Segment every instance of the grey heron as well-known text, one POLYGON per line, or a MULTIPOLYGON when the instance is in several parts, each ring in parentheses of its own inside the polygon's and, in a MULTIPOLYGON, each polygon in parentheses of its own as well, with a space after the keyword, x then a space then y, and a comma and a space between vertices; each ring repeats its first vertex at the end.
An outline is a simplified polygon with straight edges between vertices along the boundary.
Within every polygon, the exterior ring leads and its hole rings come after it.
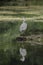
POLYGON ((20 31, 21 33, 25 31, 27 28, 27 23, 25 22, 25 18, 23 18, 23 21, 21 25, 20 26, 20 31))

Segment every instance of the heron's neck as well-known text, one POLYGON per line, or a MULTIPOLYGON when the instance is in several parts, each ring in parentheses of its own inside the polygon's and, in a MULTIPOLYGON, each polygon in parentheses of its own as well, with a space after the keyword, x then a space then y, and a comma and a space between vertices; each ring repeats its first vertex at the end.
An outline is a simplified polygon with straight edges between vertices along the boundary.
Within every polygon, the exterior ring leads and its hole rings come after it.
POLYGON ((23 20, 23 23, 25 23, 25 20, 23 20))
POLYGON ((25 61, 25 57, 24 56, 20 59, 23 63, 25 61))

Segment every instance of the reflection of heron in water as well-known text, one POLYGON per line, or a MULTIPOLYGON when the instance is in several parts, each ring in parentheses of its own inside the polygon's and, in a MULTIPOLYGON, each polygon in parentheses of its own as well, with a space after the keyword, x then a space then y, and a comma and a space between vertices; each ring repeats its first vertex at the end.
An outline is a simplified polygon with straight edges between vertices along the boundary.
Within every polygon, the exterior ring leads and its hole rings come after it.
POLYGON ((23 57, 19 60, 23 61, 21 62, 25 61, 25 57, 27 54, 27 53, 26 49, 20 48, 19 52, 20 50, 20 55, 23 57))

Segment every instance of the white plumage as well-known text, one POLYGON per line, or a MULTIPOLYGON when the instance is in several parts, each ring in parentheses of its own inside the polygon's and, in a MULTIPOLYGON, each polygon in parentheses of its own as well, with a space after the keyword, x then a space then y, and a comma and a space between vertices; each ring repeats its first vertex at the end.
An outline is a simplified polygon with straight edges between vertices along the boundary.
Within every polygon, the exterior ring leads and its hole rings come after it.
POLYGON ((20 53, 22 56, 26 56, 27 52, 26 53, 26 49, 20 48, 20 53))
POLYGON ((27 53, 26 49, 20 48, 20 55, 23 57, 19 60, 24 61, 25 61, 25 57, 27 54, 27 53))
POLYGON ((27 23, 25 22, 25 18, 23 18, 23 22, 20 26, 20 32, 22 32, 26 30, 27 28, 27 23))
POLYGON ((20 59, 23 63, 25 61, 25 57, 23 57, 20 59))

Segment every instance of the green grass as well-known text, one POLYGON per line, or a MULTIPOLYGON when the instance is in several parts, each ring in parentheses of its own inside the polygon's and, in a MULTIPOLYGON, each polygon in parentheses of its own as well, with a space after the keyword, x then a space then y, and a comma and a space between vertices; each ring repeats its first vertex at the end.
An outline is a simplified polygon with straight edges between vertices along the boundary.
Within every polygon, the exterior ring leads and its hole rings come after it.
MULTIPOLYGON (((5 26, 6 29, 8 27, 8 29, 7 30, 5 29, 6 30, 0 31, 1 32, 0 35, 1 37, 0 36, 1 40, 0 40, 0 44, 4 44, 4 45, 2 45, 3 47, 2 48, 5 46, 5 47, 9 45, 10 46, 12 38, 15 38, 17 34, 17 36, 19 31, 18 31, 19 24, 14 22, 14 23, 4 23, 4 26, 3 27, 5 26), (2 41, 1 41, 2 40, 2 41)), ((0 23, 1 24, 1 23, 0 23)), ((2 26, 2 25, 1 25, 2 26)))
POLYGON ((0 14, 0 16, 7 16, 18 17, 24 17, 22 16, 26 17, 30 17, 39 16, 41 15, 35 14, 23 14, 17 13, 19 14, 0 14))

